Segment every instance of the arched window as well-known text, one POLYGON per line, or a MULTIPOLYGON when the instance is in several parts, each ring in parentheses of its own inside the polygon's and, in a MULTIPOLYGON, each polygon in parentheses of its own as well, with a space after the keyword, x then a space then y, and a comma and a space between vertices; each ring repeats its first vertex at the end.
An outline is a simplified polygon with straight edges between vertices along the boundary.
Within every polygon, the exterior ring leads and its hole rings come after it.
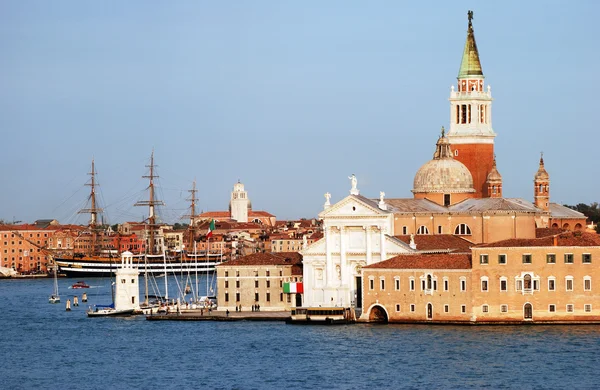
POLYGON ((539 187, 539 191, 541 194, 544 190, 544 188, 543 184, 540 184, 539 187))
POLYGON ((419 235, 422 235, 429 234, 428 228, 427 227, 422 225, 422 227, 421 225, 417 231, 418 236, 419 235))
POLYGON ((463 223, 456 226, 454 235, 472 235, 470 227, 466 224, 463 223))
POLYGON ((432 278, 430 274, 428 274, 427 277, 427 289, 432 289, 432 278))
POLYGON ((532 280, 531 275, 527 274, 526 274, 523 279, 524 285, 524 289, 527 290, 531 290, 532 288, 532 280))

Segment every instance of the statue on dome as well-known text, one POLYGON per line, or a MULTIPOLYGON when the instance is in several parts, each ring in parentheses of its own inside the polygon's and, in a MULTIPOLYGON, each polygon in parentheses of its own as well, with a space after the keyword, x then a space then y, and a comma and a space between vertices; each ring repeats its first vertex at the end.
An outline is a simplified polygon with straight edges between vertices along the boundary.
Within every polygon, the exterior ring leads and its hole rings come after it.
POLYGON ((380 202, 383 203, 384 203, 385 192, 381 191, 380 192, 380 202))

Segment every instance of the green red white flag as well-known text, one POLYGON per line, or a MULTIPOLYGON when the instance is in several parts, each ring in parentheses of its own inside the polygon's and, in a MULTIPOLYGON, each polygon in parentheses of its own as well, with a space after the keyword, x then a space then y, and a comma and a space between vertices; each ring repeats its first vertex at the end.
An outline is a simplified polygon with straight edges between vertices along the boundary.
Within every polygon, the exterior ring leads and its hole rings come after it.
POLYGON ((207 231, 206 237, 208 238, 212 237, 213 233, 212 233, 215 229, 215 222, 212 218, 208 228, 208 233, 207 231))
POLYGON ((285 282, 283 288, 283 292, 286 293, 303 293, 303 283, 301 282, 285 282))

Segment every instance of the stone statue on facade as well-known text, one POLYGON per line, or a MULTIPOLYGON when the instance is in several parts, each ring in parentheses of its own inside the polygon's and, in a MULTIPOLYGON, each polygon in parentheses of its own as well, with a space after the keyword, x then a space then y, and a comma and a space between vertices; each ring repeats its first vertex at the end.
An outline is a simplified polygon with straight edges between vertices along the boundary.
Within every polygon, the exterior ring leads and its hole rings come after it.
POLYGON ((328 192, 324 194, 324 198, 325 196, 326 201, 324 205, 325 208, 327 208, 331 205, 330 200, 331 198, 331 194, 328 192))
POLYGON ((307 235, 303 235, 303 250, 305 250, 308 246, 308 244, 307 235))
POLYGON ((351 187, 350 194, 354 195, 358 195, 359 194, 359 190, 357 188, 357 179, 354 173, 347 179, 350 179, 351 183, 351 187))

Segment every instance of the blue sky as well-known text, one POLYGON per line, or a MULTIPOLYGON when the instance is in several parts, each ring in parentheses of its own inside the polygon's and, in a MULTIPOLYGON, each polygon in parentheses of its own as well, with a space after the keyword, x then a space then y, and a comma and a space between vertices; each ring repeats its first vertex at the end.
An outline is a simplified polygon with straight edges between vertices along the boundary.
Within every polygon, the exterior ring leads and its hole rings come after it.
POLYGON ((503 175, 505 196, 533 199, 533 179, 542 150, 551 181, 551 201, 570 204, 600 201, 596 122, 600 88, 598 3, 593 1, 497 2, 454 1, 424 2, 283 1, 237 2, 179 1, 129 1, 5 1, 0 3, 0 122, 2 133, 0 160, 0 219, 29 221, 54 217, 65 223, 86 223, 88 217, 75 214, 84 205, 88 189, 84 185, 94 157, 107 223, 144 219, 148 210, 131 206, 144 196, 146 166, 153 148, 159 175, 159 194, 168 206, 160 213, 165 222, 177 222, 186 213, 188 190, 197 179, 200 210, 226 210, 232 185, 239 179, 245 184, 255 210, 266 210, 283 219, 317 216, 327 191, 335 202, 348 194, 350 174, 356 173, 361 194, 376 198, 381 190, 389 197, 411 197, 412 180, 419 167, 431 158, 441 125, 448 127, 450 86, 455 84, 466 35, 468 9, 474 10, 474 27, 483 70, 494 97, 493 122, 499 171, 503 175))

